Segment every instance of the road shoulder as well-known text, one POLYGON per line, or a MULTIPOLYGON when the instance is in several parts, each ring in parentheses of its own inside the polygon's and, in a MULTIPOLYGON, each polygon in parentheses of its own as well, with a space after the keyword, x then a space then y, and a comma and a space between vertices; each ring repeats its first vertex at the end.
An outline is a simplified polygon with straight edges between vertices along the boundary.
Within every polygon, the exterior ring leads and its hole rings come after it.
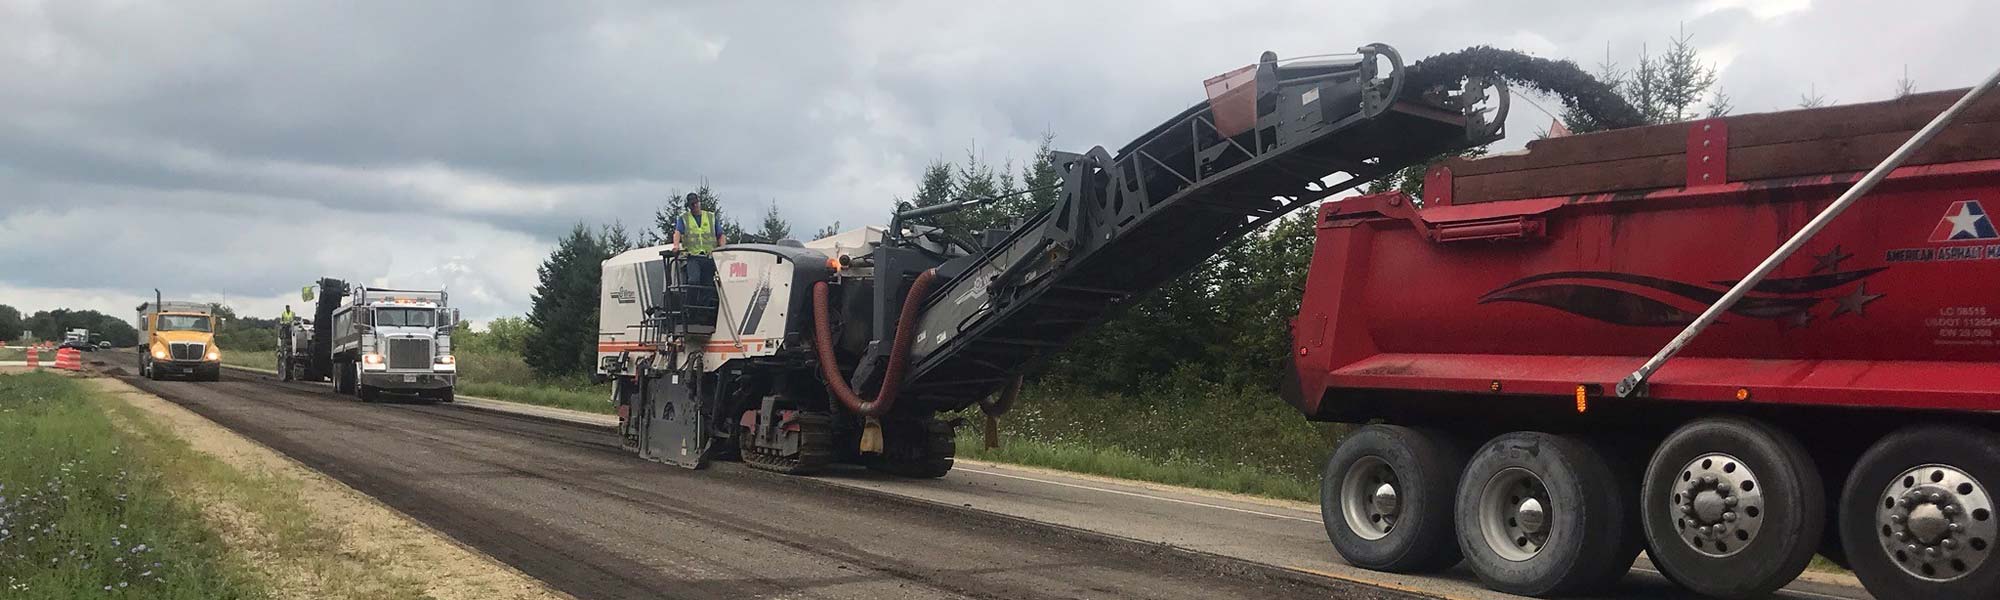
POLYGON ((526 600, 554 600, 568 597, 493 558, 462 545, 366 495, 183 408, 117 380, 99 377, 88 382, 109 399, 107 409, 117 424, 138 435, 172 437, 194 453, 187 466, 192 477, 203 481, 193 493, 205 504, 205 514, 229 545, 245 552, 283 598, 365 598, 419 594, 439 600, 499 598, 526 600))

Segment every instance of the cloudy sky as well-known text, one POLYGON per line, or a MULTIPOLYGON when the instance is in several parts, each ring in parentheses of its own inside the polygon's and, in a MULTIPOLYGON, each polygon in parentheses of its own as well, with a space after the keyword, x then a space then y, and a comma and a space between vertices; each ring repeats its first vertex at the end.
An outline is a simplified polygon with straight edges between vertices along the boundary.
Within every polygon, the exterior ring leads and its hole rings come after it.
MULTIPOLYGON (((1739 113, 1789 108, 1809 89, 1837 103, 1888 98, 1905 70, 1920 90, 1968 86, 2000 61, 2000 2, 1940 0, 1890 8, 1879 2, 1795 0, 1292 1, 1080 2, 384 2, 0 0, 0 302, 29 311, 60 307, 94 308, 122 316, 157 286, 171 298, 228 302, 247 314, 272 315, 307 282, 324 274, 394 286, 447 286, 470 319, 524 313, 538 264, 558 236, 576 222, 649 226, 651 211, 672 191, 707 181, 722 195, 724 210, 746 217, 775 202, 801 233, 829 223, 881 223, 892 196, 907 195, 924 163, 975 153, 993 162, 1025 160, 1044 130, 1064 149, 1114 148, 1201 98, 1201 79, 1255 60, 1264 49, 1292 55, 1347 51, 1364 42, 1390 42, 1411 59, 1482 43, 1595 65, 1606 57, 1628 66, 1647 43, 1656 51, 1682 26, 1713 64, 1739 113)), ((1550 119, 1516 102, 1516 144, 1550 119)))

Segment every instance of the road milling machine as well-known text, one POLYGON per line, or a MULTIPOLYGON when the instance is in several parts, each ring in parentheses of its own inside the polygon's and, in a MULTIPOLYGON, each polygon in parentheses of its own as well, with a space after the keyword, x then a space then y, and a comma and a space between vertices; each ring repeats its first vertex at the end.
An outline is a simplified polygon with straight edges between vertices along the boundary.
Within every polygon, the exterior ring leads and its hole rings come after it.
POLYGON ((1267 51, 1258 62, 1205 81, 1207 97, 1118 149, 1054 154, 1061 178, 1058 200, 1012 227, 964 240, 924 224, 924 219, 992 200, 977 198, 901 210, 882 228, 865 228, 811 243, 732 244, 704 256, 679 255, 671 245, 636 249, 604 261, 597 373, 612 380, 624 443, 644 457, 691 468, 732 456, 760 469, 801 474, 835 462, 855 462, 902 475, 937 478, 952 468, 955 422, 939 416, 977 405, 990 414, 1006 410, 1023 374, 1128 302, 1189 270, 1231 242, 1286 214, 1431 158, 1500 139, 1508 91, 1498 79, 1454 78, 1443 86, 1415 89, 1397 52, 1377 43, 1350 54, 1281 59, 1267 51))

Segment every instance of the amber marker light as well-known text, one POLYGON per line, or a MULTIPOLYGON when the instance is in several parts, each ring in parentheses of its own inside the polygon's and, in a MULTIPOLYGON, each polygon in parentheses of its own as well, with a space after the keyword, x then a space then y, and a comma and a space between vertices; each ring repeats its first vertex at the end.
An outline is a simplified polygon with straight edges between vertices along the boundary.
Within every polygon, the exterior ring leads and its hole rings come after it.
POLYGON ((1750 391, 1746 388, 1738 388, 1735 392, 1735 398, 1740 401, 1744 401, 1750 399, 1751 395, 1750 391))
POLYGON ((1588 396, 1589 392, 1587 386, 1583 385, 1578 385, 1575 389, 1575 409, 1580 414, 1585 413, 1587 409, 1588 396))

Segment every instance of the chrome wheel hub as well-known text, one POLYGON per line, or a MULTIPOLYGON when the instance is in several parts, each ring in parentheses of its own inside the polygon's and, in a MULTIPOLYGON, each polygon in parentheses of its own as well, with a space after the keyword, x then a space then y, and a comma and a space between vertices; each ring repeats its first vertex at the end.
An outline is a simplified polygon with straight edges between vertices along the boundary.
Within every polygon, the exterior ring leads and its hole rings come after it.
POLYGON ((1339 490, 1339 499, 1342 516, 1351 531, 1363 539, 1373 541, 1387 536, 1394 527, 1399 517, 1402 505, 1398 479, 1388 464, 1379 457, 1369 456, 1356 461, 1343 478, 1339 490))
POLYGON ((1966 472, 1948 465, 1932 464, 1907 470, 1887 485, 1877 508, 1877 521, 1883 549, 1898 566, 1912 576, 1931 581, 1951 581, 1975 570, 1989 558, 2000 529, 1989 492, 1966 472))
POLYGON ((1740 552, 1755 540, 1765 519, 1761 482, 1743 462, 1728 454, 1712 453, 1697 457, 1686 464, 1676 477, 1671 496, 1660 500, 1669 502, 1679 539, 1698 552, 1712 557, 1726 557, 1740 552))
POLYGON ((1482 491, 1477 509, 1480 534, 1494 553, 1507 560, 1517 562, 1534 558, 1547 543, 1552 527, 1551 503, 1547 489, 1539 477, 1525 469, 1514 467, 1502 470, 1489 479, 1482 491))

